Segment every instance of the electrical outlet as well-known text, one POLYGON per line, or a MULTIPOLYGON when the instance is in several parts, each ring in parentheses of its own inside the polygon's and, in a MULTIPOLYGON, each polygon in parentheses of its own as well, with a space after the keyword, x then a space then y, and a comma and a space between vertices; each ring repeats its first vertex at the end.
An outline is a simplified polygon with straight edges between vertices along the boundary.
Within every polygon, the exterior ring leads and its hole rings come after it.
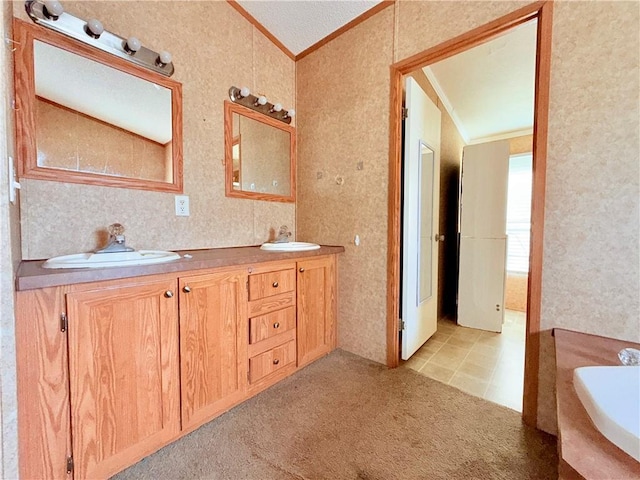
POLYGON ((176 216, 190 216, 189 203, 189 196, 185 195, 175 195, 175 212, 176 216))

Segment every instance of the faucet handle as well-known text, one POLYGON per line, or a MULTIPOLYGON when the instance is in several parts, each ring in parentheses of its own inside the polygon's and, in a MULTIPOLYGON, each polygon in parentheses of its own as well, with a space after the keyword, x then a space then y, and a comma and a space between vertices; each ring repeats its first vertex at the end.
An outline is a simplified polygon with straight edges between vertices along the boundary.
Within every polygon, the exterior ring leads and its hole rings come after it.
POLYGON ((109 225, 108 230, 109 234, 115 237, 116 236, 123 235, 125 230, 124 226, 122 224, 118 223, 114 223, 114 224, 109 225))
POLYGON ((288 227, 289 226, 283 225, 279 227, 279 235, 285 235, 289 236, 290 234, 288 227))

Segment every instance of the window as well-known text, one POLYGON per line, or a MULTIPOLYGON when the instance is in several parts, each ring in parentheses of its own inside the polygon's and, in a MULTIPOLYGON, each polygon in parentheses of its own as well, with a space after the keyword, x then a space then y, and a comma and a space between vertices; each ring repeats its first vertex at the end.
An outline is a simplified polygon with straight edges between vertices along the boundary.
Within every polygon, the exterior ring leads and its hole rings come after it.
POLYGON ((525 154, 515 155, 510 156, 509 167, 507 209, 507 233, 508 237, 507 248, 507 272, 529 273, 529 254, 531 219, 532 171, 532 153, 525 154))

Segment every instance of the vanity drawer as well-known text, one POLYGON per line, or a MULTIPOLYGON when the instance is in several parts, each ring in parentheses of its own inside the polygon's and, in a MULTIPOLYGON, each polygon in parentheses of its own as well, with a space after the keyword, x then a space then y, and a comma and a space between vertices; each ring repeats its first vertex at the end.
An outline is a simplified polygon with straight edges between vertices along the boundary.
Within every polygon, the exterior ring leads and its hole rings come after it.
POLYGON ((283 270, 252 275, 249 276, 249 300, 251 301, 296 290, 296 274, 295 269, 283 270))
POLYGON ((264 315, 249 319, 250 327, 250 345, 278 335, 295 328, 296 324, 296 317, 295 308, 293 306, 264 315))
POLYGON ((277 371, 290 364, 296 362, 296 344, 295 339, 291 341, 267 351, 261 354, 249 359, 249 377, 250 383, 254 383, 272 373, 277 371))

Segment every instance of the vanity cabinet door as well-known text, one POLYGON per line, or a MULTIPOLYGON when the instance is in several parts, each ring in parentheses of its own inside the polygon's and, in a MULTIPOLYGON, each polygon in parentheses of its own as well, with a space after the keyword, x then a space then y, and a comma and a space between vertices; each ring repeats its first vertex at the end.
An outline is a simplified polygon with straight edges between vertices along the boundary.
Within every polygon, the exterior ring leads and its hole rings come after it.
POLYGON ((179 390, 178 322, 176 279, 143 282, 138 281, 115 286, 67 294, 71 414, 74 466, 74 478, 79 479, 108 477, 155 450, 180 433, 179 390))
POLYGON ((244 269, 180 278, 180 336, 182 424, 185 431, 199 425, 244 399, 247 381, 247 369, 246 365, 248 337, 247 332, 247 274, 244 269))
POLYGON ((63 286, 16 292, 15 326, 16 346, 18 421, 19 475, 20 479, 67 479, 67 458, 71 456, 71 432, 69 406, 69 391, 67 335, 60 329, 60 313, 65 311, 63 286))
POLYGON ((335 256, 329 256, 297 262, 297 341, 298 367, 302 367, 333 350, 336 345, 336 287, 335 256))

